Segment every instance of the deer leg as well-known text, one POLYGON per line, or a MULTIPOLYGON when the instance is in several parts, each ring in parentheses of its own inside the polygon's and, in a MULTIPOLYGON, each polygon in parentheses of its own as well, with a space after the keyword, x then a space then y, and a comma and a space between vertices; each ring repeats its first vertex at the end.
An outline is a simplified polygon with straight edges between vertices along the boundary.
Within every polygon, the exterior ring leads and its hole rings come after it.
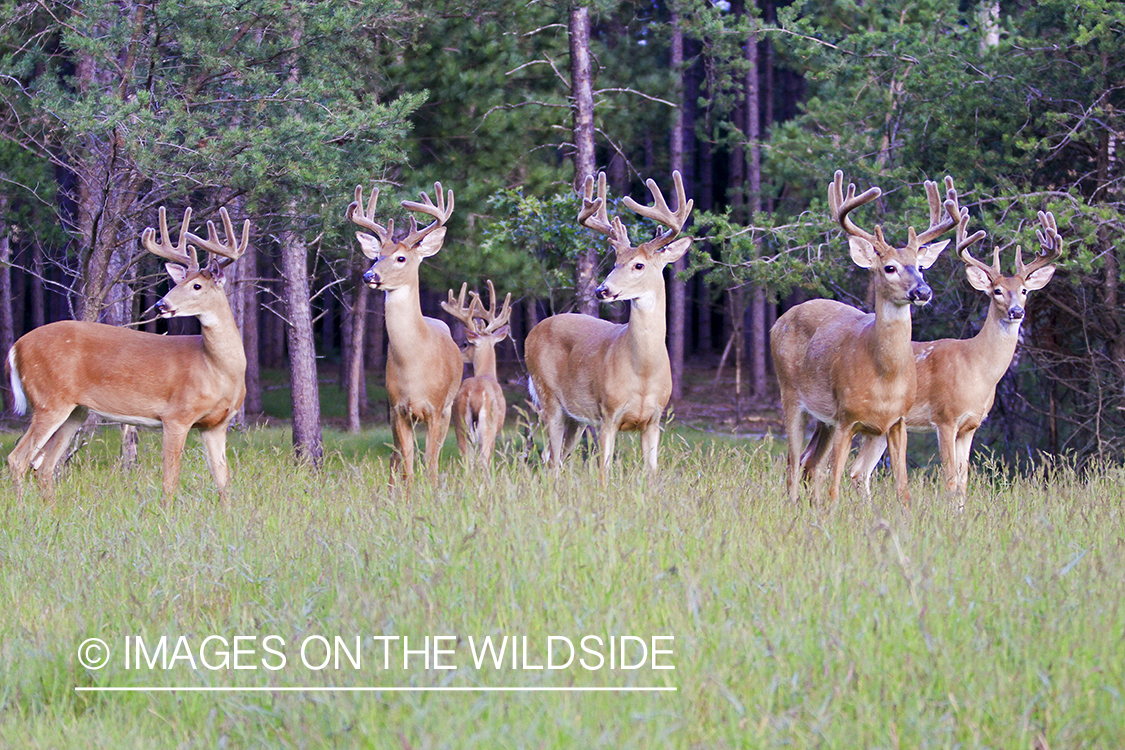
POLYGON ((845 469, 847 457, 851 447, 851 442, 855 429, 855 424, 847 425, 837 425, 831 433, 831 440, 825 440, 826 443, 831 443, 831 449, 833 461, 831 484, 829 490, 829 501, 835 503, 839 498, 840 486, 845 469))
POLYGON ((945 493, 951 495, 956 493, 958 482, 958 464, 956 426, 949 424, 940 424, 937 430, 937 437, 943 470, 945 493))
POLYGON ((910 506, 910 496, 908 486, 906 451, 907 443, 907 433, 904 419, 899 419, 890 428, 886 434, 888 449, 895 481, 896 496, 906 506, 910 506))
POLYGON ((396 410, 392 414, 392 432, 394 448, 390 461, 391 485, 395 484, 397 476, 400 472, 408 489, 412 484, 414 472, 413 464, 415 447, 414 443, 413 424, 409 416, 396 410))
POLYGON ((8 456, 10 472, 19 495, 23 495, 24 479, 29 468, 41 465, 42 458, 41 452, 53 435, 66 421, 76 406, 72 404, 65 407, 49 411, 41 409, 35 411, 27 431, 8 456))
POLYGON ((962 500, 962 506, 967 492, 967 484, 969 468, 969 458, 976 429, 963 431, 956 439, 957 480, 957 490, 962 500))
POLYGON ((862 491, 867 498, 871 497, 870 481, 874 470, 887 447, 887 440, 885 436, 873 436, 867 435, 856 458, 853 462, 850 472, 850 476, 856 489, 862 491))
POLYGON ((189 428, 178 424, 165 422, 163 426, 162 447, 163 469, 163 492, 165 505, 170 505, 174 499, 178 487, 182 456, 189 428))
POLYGON ((598 432, 598 443, 600 451, 600 478, 603 486, 608 482, 608 475, 612 462, 618 428, 617 419, 607 418, 603 422, 601 428, 598 432))
POLYGON ((461 401, 456 401, 452 421, 459 453, 464 458, 466 462, 471 463, 473 459, 473 446, 470 440, 471 428, 469 422, 472 413, 466 408, 466 404, 461 401))
POLYGON ((837 430, 836 426, 825 423, 818 422, 815 427, 811 438, 800 458, 802 481, 811 484, 814 502, 820 503, 822 495, 822 475, 823 459, 833 442, 837 430))
POLYGON ((47 441, 41 450, 40 455, 36 462, 36 475, 39 485, 45 496, 53 496, 54 484, 58 464, 66 455, 74 436, 81 428, 85 421, 88 414, 88 408, 79 406, 75 408, 63 423, 47 441))
POLYGON ((477 450, 481 466, 489 466, 497 437, 502 427, 503 409, 498 408, 494 403, 488 417, 488 424, 483 419, 478 426, 479 445, 477 450))
POLYGON ((437 415, 427 426, 425 455, 424 456, 428 476, 431 484, 436 485, 438 477, 438 473, 440 453, 448 433, 451 417, 452 404, 437 415))
POLYGON ((800 448, 804 432, 804 416, 799 406, 783 395, 783 409, 788 448, 788 456, 786 482, 789 501, 795 504, 799 498, 798 468, 801 456, 800 448))
POLYGON ((227 497, 227 488, 229 484, 229 468, 226 456, 226 443, 228 423, 223 424, 201 432, 201 436, 206 462, 218 488, 220 498, 225 501, 227 497))
POLYGON ((644 429, 641 436, 641 444, 644 461, 648 469, 652 473, 656 473, 658 469, 658 453, 660 437, 661 432, 659 418, 654 418, 644 429))

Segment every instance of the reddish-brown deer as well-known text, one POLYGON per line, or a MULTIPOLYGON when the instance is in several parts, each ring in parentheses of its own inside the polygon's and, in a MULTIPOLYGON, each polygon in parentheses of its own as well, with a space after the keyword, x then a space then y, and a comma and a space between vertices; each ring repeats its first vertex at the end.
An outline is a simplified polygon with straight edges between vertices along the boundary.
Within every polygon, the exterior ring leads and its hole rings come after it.
POLYGON ((362 187, 356 187, 354 202, 347 207, 347 219, 375 233, 356 232, 363 254, 375 262, 362 278, 370 288, 385 291, 385 317, 388 339, 386 378, 394 443, 391 465, 392 483, 400 467, 408 488, 414 477, 414 426, 421 421, 426 428, 424 461, 431 481, 436 483, 440 450, 448 432, 453 402, 461 379, 462 357, 446 323, 422 315, 419 288, 419 268, 424 258, 434 255, 441 249, 446 231, 445 225, 454 210, 454 193, 448 192, 448 205, 441 184, 435 183, 436 206, 423 192, 422 202, 403 201, 401 206, 435 219, 427 228, 419 229, 412 215, 408 233, 395 239, 393 219, 384 226, 374 220, 379 191, 375 187, 365 210, 362 187))
POLYGON ((161 239, 157 241, 153 228, 144 229, 141 240, 147 250, 171 262, 165 266, 175 285, 155 306, 161 317, 194 316, 201 322, 202 336, 164 336, 91 322, 61 321, 32 330, 16 342, 7 356, 11 382, 20 414, 31 404, 33 415, 30 426, 8 458, 11 473, 21 493, 27 469, 33 468, 45 497, 52 498, 55 469, 90 411, 117 422, 163 428, 163 496, 170 503, 178 486, 182 454, 189 429, 200 429, 206 460, 221 494, 226 492, 229 476, 225 450, 227 427, 244 400, 246 360, 243 345, 225 293, 223 269, 242 255, 248 243, 249 221, 245 221, 239 242, 225 208, 220 210, 227 241, 220 243, 213 223, 209 221, 206 241, 188 230, 192 211, 186 209, 176 246, 170 240, 164 207, 159 212, 161 239), (206 250, 213 256, 204 268, 199 265, 196 247, 206 250))
MULTIPOLYGON (((871 233, 857 227, 848 216, 851 211, 876 199, 882 192, 875 186, 858 196, 852 183, 844 197, 842 172, 837 171, 827 191, 833 218, 848 234, 851 259, 859 266, 873 270, 874 313, 866 313, 834 300, 818 299, 795 306, 779 318, 771 330, 771 347, 778 378, 788 444, 787 488, 790 499, 796 503, 799 492, 798 466, 803 467, 803 478, 812 480, 814 501, 820 499, 819 467, 826 453, 831 453, 834 463, 829 499, 836 501, 852 437, 856 432, 886 437, 889 442, 898 498, 908 504, 905 416, 915 399, 916 375, 910 342, 912 306, 928 304, 933 294, 920 272, 934 263, 949 240, 928 245, 955 225, 952 219, 944 214, 936 183, 925 182, 931 225, 919 235, 910 226, 906 245, 899 249, 887 243, 879 225, 871 233), (801 452, 805 414, 810 414, 817 423, 808 446, 801 452)), ((946 177, 947 201, 955 212, 957 197, 951 178, 946 177)))
POLYGON ((509 321, 511 313, 511 293, 507 295, 501 308, 497 309, 497 297, 492 280, 487 280, 491 305, 486 309, 478 293, 470 292, 471 301, 466 305, 467 284, 463 284, 458 297, 454 298, 452 290, 448 291, 448 300, 440 304, 449 314, 464 324, 466 346, 462 351, 464 359, 473 366, 474 375, 462 381, 454 401, 452 420, 460 452, 467 460, 489 467, 496 440, 503 426, 506 414, 506 401, 498 379, 495 347, 509 335, 509 321))
MULTIPOLYGON (((958 218, 957 249, 971 287, 989 295, 990 304, 985 322, 976 336, 964 340, 946 339, 930 342, 912 342, 917 372, 917 395, 906 417, 906 428, 912 432, 935 431, 937 436, 947 494, 964 500, 967 490, 969 455, 975 433, 992 408, 998 383, 1010 366, 1016 350, 1029 291, 1043 288, 1052 279, 1062 246, 1053 214, 1038 212, 1041 228, 1036 231, 1042 250, 1030 264, 1024 265, 1020 246, 1016 248, 1016 274, 1004 276, 1000 264, 999 247, 995 248, 991 267, 969 255, 968 249, 985 235, 981 231, 967 238, 968 211, 962 208, 958 218)), ((852 465, 850 476, 869 494, 870 476, 887 446, 883 437, 867 437, 852 465)))
POLYGON ((569 313, 552 316, 537 324, 527 336, 525 348, 532 397, 547 434, 546 461, 556 472, 565 458, 571 452, 586 425, 594 426, 601 453, 600 470, 603 483, 611 464, 618 430, 640 430, 643 459, 649 470, 657 471, 661 416, 671 394, 671 367, 666 345, 666 304, 663 269, 687 253, 693 238, 677 238, 693 207, 692 201, 686 200, 681 175, 673 172, 677 209, 671 210, 653 179, 646 182, 655 202, 649 208, 626 197, 623 202, 631 211, 664 225, 667 229, 653 239, 633 247, 619 216, 610 221, 607 214, 605 173, 598 175, 598 198, 594 198, 594 178, 585 179, 583 207, 577 217, 580 224, 606 235, 617 256, 615 266, 595 293, 601 301, 628 300, 631 306, 628 324, 616 324, 587 315, 569 313))

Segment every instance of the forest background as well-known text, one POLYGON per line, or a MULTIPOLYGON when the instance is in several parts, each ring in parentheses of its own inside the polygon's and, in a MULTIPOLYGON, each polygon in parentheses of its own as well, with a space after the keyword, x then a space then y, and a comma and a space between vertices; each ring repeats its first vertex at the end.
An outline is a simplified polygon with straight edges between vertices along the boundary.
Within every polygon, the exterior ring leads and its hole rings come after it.
MULTIPOLYGON (((867 273, 851 264, 826 209, 826 185, 837 168, 862 189, 878 184, 884 196, 861 217, 865 226, 884 222, 893 241, 927 218, 922 181, 952 175, 975 228, 989 232, 978 258, 998 249, 1009 273, 1016 244, 1034 252, 1037 210, 1053 210, 1067 246, 1058 274, 1031 299, 1021 348, 977 442, 1016 462, 1053 454, 1120 461, 1125 452, 1125 310, 1118 239, 1123 231, 1125 6, 1103 0, 1028 2, 697 2, 558 2, 551 0, 144 2, 94 0, 66 3, 0 1, 0 351, 29 329, 65 317, 189 333, 194 321, 152 321, 148 311, 167 286, 161 266, 138 242, 160 205, 208 219, 222 206, 252 223, 252 248, 236 265, 230 295, 249 356, 247 413, 262 412, 263 372, 287 371, 296 451, 315 460, 321 453, 319 384, 331 370, 346 388, 350 428, 382 415, 381 404, 367 402, 365 370, 380 377, 385 348, 380 297, 357 282, 365 266, 343 214, 356 185, 380 185, 382 213, 403 221, 398 204, 439 181, 458 196, 445 248, 423 268, 423 308, 436 317, 447 289, 488 279, 519 299, 511 343, 500 356, 517 364, 527 330, 545 315, 576 308, 621 320, 626 310, 595 305, 590 292, 611 258, 602 241, 576 225, 577 185, 594 170, 606 170, 612 196, 647 199, 643 180, 652 177, 668 192, 671 170, 680 169, 696 206, 690 231, 701 240, 669 280, 669 342, 678 399, 684 398, 684 361, 712 368, 729 359, 738 414, 772 408, 776 398, 766 342, 769 325, 785 308, 810 297, 828 296, 864 307, 867 273)), ((914 339, 972 336, 984 318, 988 299, 968 286, 960 263, 947 252, 927 274, 937 298, 915 315, 914 339)), ((637 239, 650 231, 619 210, 637 239)))

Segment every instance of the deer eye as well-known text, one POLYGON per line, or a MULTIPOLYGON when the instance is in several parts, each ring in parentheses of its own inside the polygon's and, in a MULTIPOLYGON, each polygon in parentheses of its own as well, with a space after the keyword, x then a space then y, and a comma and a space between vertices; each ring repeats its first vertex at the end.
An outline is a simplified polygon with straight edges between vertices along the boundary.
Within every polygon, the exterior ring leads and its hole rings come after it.
POLYGON ((200 290, 203 286, 199 283, 197 282, 193 284, 193 289, 196 290, 200 290))
POLYGON ((884 272, 887 274, 893 274, 897 273, 897 268, 892 265, 888 265, 884 267, 884 272))
POLYGON ((402 255, 401 255, 396 258, 396 262, 401 263, 405 263, 406 261, 406 256, 402 255))
POLYGON ((994 295, 998 297, 1002 295, 1002 289, 998 288, 997 288, 995 289, 994 290, 994 295))
POLYGON ((639 271, 644 269, 644 263, 640 262, 639 262, 634 265, 634 269, 639 271))

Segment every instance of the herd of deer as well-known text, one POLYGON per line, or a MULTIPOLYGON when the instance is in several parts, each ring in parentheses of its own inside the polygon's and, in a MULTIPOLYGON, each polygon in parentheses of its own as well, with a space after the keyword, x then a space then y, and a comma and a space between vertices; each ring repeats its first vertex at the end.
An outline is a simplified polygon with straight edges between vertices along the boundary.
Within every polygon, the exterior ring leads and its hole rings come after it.
MULTIPOLYGON (((1039 212, 1041 253, 1027 266, 1017 246, 1015 276, 1002 274, 997 248, 991 267, 973 258, 968 249, 985 236, 981 230, 968 237, 968 208, 960 208, 951 177, 946 177, 944 203, 934 182, 926 182, 930 224, 920 235, 910 226, 905 247, 889 245, 879 225, 871 233, 856 226, 848 214, 882 195, 876 186, 857 196, 838 170, 828 191, 833 218, 847 233, 852 261, 872 271, 875 311, 869 314, 839 302, 819 298, 793 307, 775 322, 770 338, 788 439, 787 490, 796 502, 801 479, 812 482, 814 498, 820 500, 820 465, 830 452, 834 468, 828 497, 836 501, 853 436, 865 438, 851 471, 852 481, 867 494, 872 471, 888 446, 898 497, 907 504, 906 431, 937 431, 947 492, 964 497, 972 437, 992 406, 996 386, 1014 356, 1027 293, 1049 283, 1062 247, 1053 215, 1039 212), (911 306, 928 304, 933 294, 922 275, 950 242, 936 239, 956 227, 956 248, 971 286, 990 295, 988 318, 979 333, 969 340, 911 341, 911 306), (806 413, 816 422, 803 452, 806 413)), ((39 327, 17 340, 6 358, 18 412, 34 409, 30 426, 7 459, 19 492, 29 467, 34 469, 45 497, 52 497, 54 472, 89 411, 123 423, 163 428, 163 490, 166 503, 175 495, 187 432, 199 427, 207 463, 222 495, 227 489, 226 432, 245 395, 246 354, 224 290, 224 268, 244 254, 250 236, 248 219, 238 239, 226 210, 220 209, 225 242, 209 220, 206 240, 190 231, 191 208, 186 209, 176 245, 171 243, 164 208, 159 209, 160 239, 150 227, 141 234, 144 248, 163 258, 175 286, 155 306, 161 317, 195 316, 202 326, 200 336, 163 336, 90 322, 62 321, 39 327), (212 255, 206 266, 199 265, 197 247, 212 255)), ((649 470, 657 470, 661 417, 673 390, 666 336, 664 268, 687 253, 693 238, 679 235, 692 210, 679 173, 674 173, 676 210, 671 210, 653 179, 646 181, 655 205, 622 200, 630 210, 665 227, 654 239, 633 246, 620 217, 608 217, 605 174, 586 178, 579 224, 606 235, 617 257, 614 267, 594 294, 603 301, 630 301, 629 322, 619 325, 588 315, 565 313, 546 318, 529 332, 525 344, 530 394, 546 433, 545 462, 556 473, 588 425, 595 431, 604 483, 619 430, 640 430, 643 459, 649 470)), ((346 218, 369 232, 356 232, 362 252, 374 262, 362 278, 370 288, 384 291, 388 347, 386 377, 394 445, 391 476, 413 481, 415 424, 426 426, 425 462, 431 482, 437 479, 438 454, 452 419, 462 454, 487 466, 506 413, 505 398, 497 378, 494 346, 509 335, 510 293, 499 308, 491 280, 487 308, 477 292, 450 294, 441 307, 464 325, 467 343, 462 353, 444 322, 421 314, 419 264, 441 250, 455 197, 435 182, 435 200, 402 201, 402 207, 434 220, 421 230, 411 215, 409 231, 396 237, 393 220, 376 222, 377 188, 364 206, 362 187, 357 187, 346 218), (461 381, 464 360, 473 365, 474 376, 461 381)))

